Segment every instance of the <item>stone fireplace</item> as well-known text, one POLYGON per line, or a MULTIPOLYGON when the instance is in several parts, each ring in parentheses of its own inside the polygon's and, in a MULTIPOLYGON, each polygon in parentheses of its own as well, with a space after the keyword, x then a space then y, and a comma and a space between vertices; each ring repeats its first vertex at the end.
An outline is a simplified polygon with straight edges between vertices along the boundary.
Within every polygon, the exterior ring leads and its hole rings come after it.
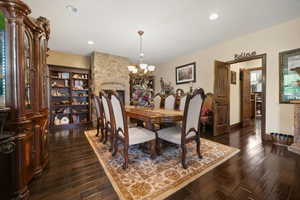
POLYGON ((290 145, 288 149, 293 152, 299 154, 300 154, 300 102, 294 105, 295 106, 294 113, 294 120, 295 118, 294 123, 295 123, 294 126, 294 142, 291 146, 290 145))
POLYGON ((104 53, 97 52, 93 52, 91 59, 91 66, 92 82, 91 87, 94 94, 98 95, 100 90, 109 90, 124 91, 124 96, 125 104, 129 104, 129 72, 127 67, 130 63, 129 59, 124 57, 116 56, 104 53))
MULTIPOLYGON (((127 67, 130 63, 129 59, 124 57, 116 56, 104 53, 97 52, 93 52, 91 58, 91 75, 92 81, 91 86, 93 94, 98 95, 100 90, 115 90, 118 94, 125 97, 121 97, 125 102, 125 104, 129 104, 129 72, 127 67)), ((95 113, 93 110, 93 120, 95 120, 95 113)))

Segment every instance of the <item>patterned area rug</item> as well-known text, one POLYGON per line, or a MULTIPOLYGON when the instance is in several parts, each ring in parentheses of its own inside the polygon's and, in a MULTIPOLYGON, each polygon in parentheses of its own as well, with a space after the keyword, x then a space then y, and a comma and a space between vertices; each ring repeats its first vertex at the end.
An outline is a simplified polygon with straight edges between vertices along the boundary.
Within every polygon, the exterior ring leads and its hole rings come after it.
POLYGON ((196 153, 195 143, 188 144, 187 153, 187 159, 188 169, 183 169, 181 164, 180 149, 172 146, 162 149, 162 155, 153 160, 150 158, 149 154, 142 152, 136 145, 129 148, 129 167, 126 171, 122 169, 123 161, 123 157, 119 152, 114 158, 108 150, 108 146, 98 142, 99 138, 95 136, 96 132, 95 130, 85 131, 86 137, 93 148, 100 162, 118 195, 121 200, 141 200, 164 199, 206 173, 229 159, 239 152, 239 149, 238 149, 224 145, 201 138, 201 151, 203 159, 199 160, 196 153))

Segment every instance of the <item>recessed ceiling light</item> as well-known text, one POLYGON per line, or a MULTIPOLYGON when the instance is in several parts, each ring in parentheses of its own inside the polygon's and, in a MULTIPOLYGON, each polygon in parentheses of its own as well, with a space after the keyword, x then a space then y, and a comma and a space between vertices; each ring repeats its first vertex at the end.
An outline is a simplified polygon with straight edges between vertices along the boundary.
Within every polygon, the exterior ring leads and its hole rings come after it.
POLYGON ((88 44, 91 45, 95 44, 94 41, 88 41, 88 44))
POLYGON ((219 18, 219 15, 216 13, 211 13, 209 17, 210 20, 215 20, 219 18))
POLYGON ((70 12, 77 13, 78 11, 78 9, 72 5, 67 5, 66 7, 70 12))

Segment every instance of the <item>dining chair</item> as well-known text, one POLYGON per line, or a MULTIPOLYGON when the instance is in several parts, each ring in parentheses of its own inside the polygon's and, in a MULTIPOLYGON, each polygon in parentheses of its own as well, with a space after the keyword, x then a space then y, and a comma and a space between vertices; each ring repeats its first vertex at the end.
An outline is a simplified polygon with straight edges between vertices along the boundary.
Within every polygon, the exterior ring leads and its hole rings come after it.
POLYGON ((151 142, 151 148, 152 156, 155 155, 155 144, 156 144, 155 140, 156 138, 155 133, 147 129, 140 127, 136 127, 128 128, 127 118, 124 106, 116 94, 112 94, 110 98, 109 106, 112 125, 113 130, 114 134, 114 144, 113 157, 118 153, 118 144, 119 142, 123 144, 123 152, 124 160, 123 169, 127 169, 129 160, 128 155, 129 146, 140 144, 148 142, 151 142))
POLYGON ((186 100, 184 111, 183 119, 182 128, 179 126, 175 126, 163 129, 156 131, 156 141, 162 140, 182 146, 181 147, 182 152, 181 159, 182 165, 184 169, 187 169, 186 160, 186 145, 191 142, 195 141, 197 145, 196 144, 196 148, 199 159, 203 159, 200 150, 200 134, 201 130, 200 115, 203 103, 205 96, 203 89, 197 89, 192 94, 188 94, 186 100))
POLYGON ((105 145, 108 140, 109 137, 110 142, 110 146, 109 151, 112 151, 113 149, 113 139, 114 139, 112 127, 111 120, 110 112, 109 107, 109 101, 110 101, 108 96, 104 92, 100 91, 99 94, 103 106, 104 116, 104 138, 103 142, 105 145))
POLYGON ((175 109, 175 106, 176 98, 174 94, 172 94, 168 95, 165 99, 164 104, 164 108, 167 109, 171 109, 169 110, 174 109, 175 109))
POLYGON ((96 112, 97 128, 97 133, 96 135, 98 138, 99 134, 100 132, 101 134, 100 141, 103 141, 104 137, 104 114, 103 110, 102 101, 99 96, 93 95, 93 101, 95 108, 96 112))
POLYGON ((184 111, 186 101, 187 97, 187 95, 185 94, 179 97, 180 99, 179 105, 178 109, 181 111, 184 111))
POLYGON ((177 91, 175 93, 177 97, 181 97, 181 96, 185 95, 184 90, 179 88, 175 90, 177 91))
POLYGON ((153 99, 152 99, 154 104, 154 108, 161 108, 162 106, 162 102, 163 98, 161 94, 159 93, 155 95, 153 99))

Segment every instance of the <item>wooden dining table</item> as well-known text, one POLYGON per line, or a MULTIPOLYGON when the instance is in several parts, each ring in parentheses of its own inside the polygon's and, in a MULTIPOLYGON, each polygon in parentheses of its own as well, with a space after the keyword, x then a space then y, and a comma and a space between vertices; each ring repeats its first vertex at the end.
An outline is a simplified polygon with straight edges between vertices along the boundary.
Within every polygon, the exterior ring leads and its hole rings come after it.
POLYGON ((154 124, 169 123, 173 123, 182 121, 183 117, 183 111, 157 108, 150 107, 132 106, 125 106, 127 117, 145 122, 145 128, 152 130, 154 130, 154 124))

